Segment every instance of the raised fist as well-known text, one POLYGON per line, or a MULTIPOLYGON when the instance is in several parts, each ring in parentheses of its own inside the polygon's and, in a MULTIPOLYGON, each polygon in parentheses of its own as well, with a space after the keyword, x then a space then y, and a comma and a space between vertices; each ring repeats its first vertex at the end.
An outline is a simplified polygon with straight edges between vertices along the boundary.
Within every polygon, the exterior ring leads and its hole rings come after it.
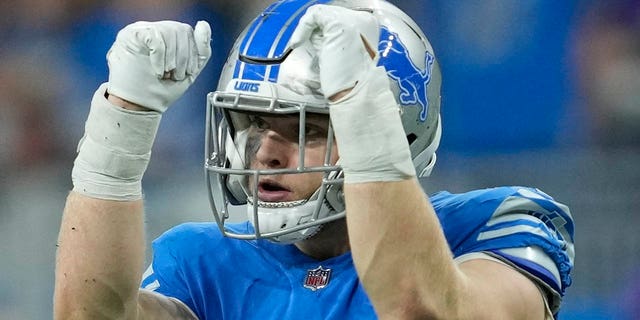
POLYGON ((209 24, 204 21, 199 21, 194 28, 186 24, 173 21, 161 21, 157 22, 138 22, 128 25, 119 32, 114 43, 107 54, 109 69, 108 93, 130 102, 162 113, 176 100, 182 95, 195 80, 205 66, 211 55, 211 30, 209 24))
POLYGON ((328 5, 314 5, 309 8, 299 22, 297 27, 291 37, 289 46, 294 48, 302 45, 306 42, 310 42, 318 57, 321 87, 324 95, 330 99, 339 92, 352 89, 356 83, 362 80, 365 74, 376 66, 377 60, 377 47, 379 35, 379 26, 377 20, 371 13, 364 11, 358 11, 338 6, 328 5))

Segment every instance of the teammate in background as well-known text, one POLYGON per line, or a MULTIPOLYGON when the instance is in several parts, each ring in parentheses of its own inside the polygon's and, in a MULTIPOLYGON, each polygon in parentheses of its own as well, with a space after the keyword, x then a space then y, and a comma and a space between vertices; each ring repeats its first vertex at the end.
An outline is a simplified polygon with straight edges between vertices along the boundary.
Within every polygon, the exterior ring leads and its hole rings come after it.
POLYGON ((199 21, 195 28, 176 22, 137 22, 122 29, 108 54, 110 80, 96 91, 72 175, 75 189, 69 194, 60 232, 56 272, 55 319, 416 319, 552 319, 571 280, 569 274, 573 265, 573 222, 568 208, 537 189, 522 187, 503 187, 456 194, 442 192, 426 197, 417 178, 428 176, 436 161, 435 151, 440 140, 440 71, 432 48, 418 26, 404 13, 384 0, 322 1, 283 0, 270 5, 240 35, 226 63, 216 92, 208 96, 206 166, 211 202, 216 223, 186 223, 168 231, 153 243, 153 262, 144 274, 143 207, 141 181, 162 113, 191 85, 211 55, 209 25, 199 21), (227 223, 230 207, 246 206, 247 222, 237 224, 227 223))

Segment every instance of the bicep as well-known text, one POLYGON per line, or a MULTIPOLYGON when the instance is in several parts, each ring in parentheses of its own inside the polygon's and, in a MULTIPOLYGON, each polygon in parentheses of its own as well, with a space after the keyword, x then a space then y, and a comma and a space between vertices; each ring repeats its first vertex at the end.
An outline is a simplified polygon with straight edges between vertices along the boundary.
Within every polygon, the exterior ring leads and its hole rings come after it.
POLYGON ((466 300, 470 304, 468 309, 474 319, 522 319, 541 320, 547 318, 548 313, 543 294, 533 281, 512 267, 500 262, 487 259, 472 259, 460 263, 459 268, 466 277, 466 300))
POLYGON ((155 319, 161 320, 165 319, 177 320, 175 319, 190 320, 197 320, 198 318, 188 306, 179 300, 171 297, 166 296, 156 292, 140 288, 138 296, 138 320, 155 319))

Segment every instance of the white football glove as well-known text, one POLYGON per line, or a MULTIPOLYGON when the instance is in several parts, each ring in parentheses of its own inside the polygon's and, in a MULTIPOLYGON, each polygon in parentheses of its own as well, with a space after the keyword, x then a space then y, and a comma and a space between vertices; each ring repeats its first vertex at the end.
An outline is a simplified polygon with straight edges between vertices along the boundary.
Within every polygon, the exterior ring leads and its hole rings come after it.
POLYGON ((376 66, 377 60, 377 47, 379 36, 379 27, 376 19, 370 12, 356 11, 342 7, 327 5, 314 5, 309 8, 301 19, 289 42, 291 48, 299 47, 304 43, 310 41, 317 54, 319 61, 321 88, 325 97, 331 97, 338 92, 352 88, 361 80, 366 72, 376 66), (369 46, 369 53, 366 46, 369 46))
POLYGON ((309 41, 318 58, 321 87, 323 93, 330 101, 330 115, 340 153, 340 162, 345 175, 345 183, 355 183, 404 180, 416 176, 409 147, 400 116, 400 110, 391 90, 388 76, 384 67, 376 67, 378 60, 377 47, 379 40, 379 26, 374 15, 368 12, 352 10, 343 7, 327 5, 315 5, 310 7, 302 18, 293 34, 289 44, 293 48, 301 46, 309 41), (334 95, 343 91, 348 94, 335 99, 334 95))
POLYGON ((127 26, 119 32, 113 45, 107 54, 109 69, 108 93, 128 101, 162 113, 176 100, 180 97, 195 80, 205 66, 211 55, 211 30, 209 24, 204 21, 199 21, 194 28, 186 24, 173 21, 161 21, 157 22, 137 22, 127 26))
POLYGON ((85 133, 78 146, 78 153, 71 173, 75 191, 94 198, 124 201, 142 199, 141 180, 149 162, 152 147, 163 112, 186 91, 203 69, 211 55, 210 41, 211 29, 207 22, 199 21, 193 30, 188 24, 171 21, 155 22, 137 22, 129 25, 120 31, 107 56, 110 71, 108 83, 101 86, 94 95, 89 115, 85 125, 85 133), (105 91, 115 96, 158 112, 127 110, 111 103, 105 96, 105 91))

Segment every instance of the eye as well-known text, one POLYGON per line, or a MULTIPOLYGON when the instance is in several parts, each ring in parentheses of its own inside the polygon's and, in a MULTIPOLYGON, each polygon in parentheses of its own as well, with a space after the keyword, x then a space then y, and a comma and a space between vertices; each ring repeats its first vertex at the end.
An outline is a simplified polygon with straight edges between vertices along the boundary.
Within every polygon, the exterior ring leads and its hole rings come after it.
POLYGON ((315 137, 320 135, 321 133, 321 128, 318 127, 314 125, 310 125, 308 123, 305 127, 305 132, 307 137, 315 137))
POLYGON ((250 115, 249 118, 251 125, 252 126, 260 130, 260 131, 264 130, 269 129, 269 124, 261 117, 253 115, 250 115))
POLYGON ((327 137, 327 128, 313 123, 309 123, 305 125, 305 138, 308 144, 317 144, 324 145, 327 137))

